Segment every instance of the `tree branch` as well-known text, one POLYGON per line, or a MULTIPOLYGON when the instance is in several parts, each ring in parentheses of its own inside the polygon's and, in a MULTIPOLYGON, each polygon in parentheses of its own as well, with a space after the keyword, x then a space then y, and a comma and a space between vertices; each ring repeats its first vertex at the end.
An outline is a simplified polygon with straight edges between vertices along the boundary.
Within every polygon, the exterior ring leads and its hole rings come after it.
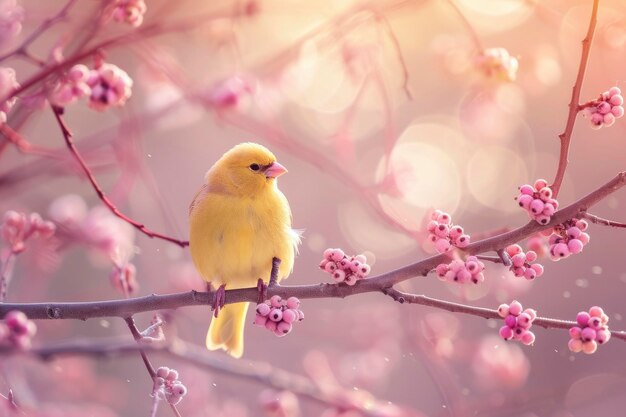
MULTIPOLYGON (((214 293, 192 291, 180 293, 161 295, 152 295, 121 300, 86 302, 56 303, 49 302, 39 303, 0 303, 0 318, 5 316, 11 310, 21 310, 31 319, 74 319, 85 320, 98 317, 128 317, 136 313, 166 309, 173 309, 186 306, 213 304, 214 293)), ((403 281, 419 276, 425 276, 440 263, 449 262, 449 254, 440 254, 380 275, 360 281, 355 285, 321 283, 312 285, 286 286, 276 285, 268 287, 267 296, 278 295, 284 298, 294 296, 302 299, 325 298, 343 298, 353 295, 371 292, 382 292, 403 281)), ((522 240, 542 230, 549 229, 570 219, 583 216, 585 211, 626 184, 626 172, 622 172, 599 188, 572 204, 558 211, 547 225, 541 225, 534 221, 516 229, 472 243, 465 249, 465 253, 474 255, 491 251, 495 251, 522 240)), ((226 290, 225 304, 241 302, 258 302, 258 287, 226 290)))
POLYGON ((112 339, 108 341, 86 342, 77 342, 41 347, 27 351, 4 348, 0 348, 0 354, 7 355, 35 356, 45 361, 62 356, 85 356, 99 358, 111 359, 135 354, 139 351, 143 351, 167 356, 213 372, 257 382, 266 387, 272 387, 278 390, 287 390, 322 405, 345 409, 351 407, 366 416, 372 417, 379 416, 373 408, 371 403, 360 405, 349 400, 350 393, 324 390, 309 378, 271 367, 266 363, 255 363, 248 361, 243 362, 235 360, 218 360, 204 349, 177 339, 171 344, 150 344, 140 347, 135 344, 112 339))
POLYGON ((72 138, 72 133, 62 117, 63 109, 58 107, 51 106, 56 119, 65 139, 65 142, 69 150, 81 167, 87 178, 100 199, 105 205, 114 215, 130 224, 148 237, 161 239, 178 245, 183 248, 189 245, 188 241, 181 240, 162 234, 153 231, 149 229, 143 224, 123 214, 107 196, 102 189, 88 166, 75 145, 72 138))
POLYGON ((591 222, 595 224, 603 225, 613 227, 622 228, 626 228, 626 223, 623 223, 607 219, 605 219, 587 212, 585 212, 582 217, 583 217, 591 222))
POLYGON ((552 189, 554 198, 556 198, 560 190, 568 163, 568 157, 572 134, 577 116, 580 109, 580 96, 591 48, 593 38, 597 22, 597 17, 599 0, 594 0, 588 29, 585 37, 582 42, 582 51, 577 75, 575 83, 572 89, 572 94, 569 106, 569 112, 564 132, 559 135, 560 141, 560 150, 559 161, 555 178, 551 187, 552 189))

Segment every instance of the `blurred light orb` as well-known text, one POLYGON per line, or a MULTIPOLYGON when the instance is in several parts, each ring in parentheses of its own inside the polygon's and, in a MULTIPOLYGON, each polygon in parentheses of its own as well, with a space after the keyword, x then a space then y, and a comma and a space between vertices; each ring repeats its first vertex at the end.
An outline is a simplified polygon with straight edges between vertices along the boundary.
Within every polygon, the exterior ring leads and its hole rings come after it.
POLYGON ((477 148, 470 158, 467 168, 467 173, 465 177, 469 191, 477 202, 489 209, 513 213, 519 211, 519 207, 513 199, 519 186, 529 181, 528 171, 524 161, 518 154, 503 146, 489 145, 477 148))
POLYGON ((463 13, 475 28, 492 33, 511 29, 523 23, 533 15, 535 4, 526 0, 455 0, 463 13))
POLYGON ((361 203, 354 202, 338 206, 339 227, 342 233, 353 248, 366 248, 376 254, 377 259, 387 259, 396 258, 410 252, 415 249, 415 242, 407 236, 390 229, 389 225, 378 218, 373 218, 371 214, 365 210, 361 203))
POLYGON ((523 351, 518 344, 509 343, 496 336, 491 335, 484 338, 478 347, 472 365, 475 377, 479 385, 488 390, 515 389, 523 386, 527 379, 530 371, 530 363, 523 351))

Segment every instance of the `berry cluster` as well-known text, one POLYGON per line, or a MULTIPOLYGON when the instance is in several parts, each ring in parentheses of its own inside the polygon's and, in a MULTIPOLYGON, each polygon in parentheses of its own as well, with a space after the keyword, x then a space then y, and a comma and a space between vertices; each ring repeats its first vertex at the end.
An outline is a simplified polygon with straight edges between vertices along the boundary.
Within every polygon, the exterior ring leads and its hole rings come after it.
POLYGON ((138 27, 143 23, 144 15, 147 11, 147 7, 144 0, 114 0, 112 7, 113 7, 111 14, 112 18, 117 22, 127 23, 134 27, 138 27))
POLYGON ((519 67, 519 63, 517 59, 509 54, 509 52, 504 48, 497 47, 499 48, 489 48, 484 50, 477 56, 476 63, 477 68, 484 73, 486 77, 502 81, 515 81, 519 67))
POLYGON ((329 273, 337 283, 344 282, 350 286, 355 285, 357 281, 363 279, 369 275, 371 268, 367 263, 367 259, 363 254, 350 257, 346 255, 341 249, 335 249, 329 248, 324 251, 324 259, 319 263, 319 268, 329 273))
POLYGON ((11 252, 15 254, 22 252, 25 248, 25 241, 32 236, 38 236, 44 238, 50 238, 55 232, 56 228, 53 222, 43 220, 40 215, 36 213, 32 213, 28 216, 23 213, 18 213, 14 211, 7 211, 0 226, 2 237, 10 246, 11 252))
POLYGON ((165 399, 168 403, 174 405, 178 404, 187 393, 187 389, 183 383, 178 380, 179 374, 175 369, 171 369, 167 367, 161 367, 157 369, 154 379, 154 391, 161 399, 165 399))
POLYGON ((532 264, 537 258, 537 253, 531 250, 524 253, 520 245, 515 244, 509 246, 505 249, 506 253, 511 257, 511 264, 510 269, 516 277, 523 277, 528 280, 532 280, 542 275, 544 271, 543 265, 536 263, 537 264, 532 264))
POLYGON ((551 260, 556 261, 566 258, 572 254, 580 253, 585 245, 589 243, 590 237, 585 231, 588 227, 588 223, 584 220, 572 219, 564 223, 555 227, 549 239, 550 251, 551 260))
POLYGON ((605 344, 610 340, 611 334, 607 325, 609 318, 604 312, 601 307, 595 306, 589 309, 589 312, 579 312, 576 319, 578 326, 570 328, 569 333, 571 338, 568 344, 570 351, 577 353, 582 351, 587 354, 591 354, 595 352, 599 344, 605 344))
POLYGON ((461 226, 453 225, 451 217, 448 213, 443 212, 440 210, 435 210, 431 216, 431 220, 427 227, 429 234, 429 240, 434 243, 436 250, 440 253, 444 253, 452 249, 453 247, 464 248, 470 244, 470 236, 466 234, 461 226))
POLYGON ((502 338, 507 341, 512 339, 520 341, 526 345, 532 345, 536 339, 534 333, 530 330, 532 323, 536 318, 537 314, 535 310, 528 308, 523 310, 522 304, 515 300, 509 305, 505 304, 500 305, 498 309, 498 313, 504 320, 505 325, 501 327, 499 333, 502 338))
MULTIPOLYGON (((20 87, 16 80, 16 76, 15 72, 12 68, 0 67, 0 97, 7 97, 20 87)), ((0 104, 0 123, 5 123, 7 119, 7 114, 15 104, 17 97, 14 96, 0 104)))
POLYGON ((516 198, 519 206, 527 210, 530 217, 538 223, 543 225, 548 224, 552 216, 558 208, 558 201, 552 197, 552 191, 546 180, 540 179, 535 182, 533 186, 526 184, 518 188, 520 193, 516 198))
POLYGON ((622 117, 624 114, 624 108, 623 106, 624 100, 621 94, 621 90, 617 87, 612 87, 609 91, 603 92, 598 99, 586 104, 583 113, 584 117, 588 118, 593 129, 599 129, 604 126, 608 127, 614 124, 616 119, 622 117))
POLYGON ((304 320, 304 315, 303 311, 299 309, 300 303, 299 299, 295 297, 290 297, 285 301, 279 295, 275 295, 263 303, 257 304, 256 313, 254 324, 259 326, 263 326, 277 336, 280 337, 284 336, 292 330, 293 323, 304 320))
POLYGON ((131 95, 132 80, 125 71, 110 63, 100 63, 93 69, 88 69, 85 65, 79 64, 72 67, 64 80, 59 83, 49 95, 50 102, 58 106, 65 106, 72 103, 85 96, 89 96, 89 106, 98 111, 103 111, 109 108, 122 106, 131 95))
POLYGON ((23 312, 16 310, 12 310, 6 314, 4 322, 0 322, 0 344, 7 344, 15 348, 24 350, 31 348, 31 338, 35 334, 37 329, 35 323, 27 318, 27 317, 23 312))
POLYGON ((484 276, 482 272, 485 268, 484 263, 474 256, 468 256, 466 261, 458 260, 454 260, 449 264, 439 264, 435 270, 440 280, 445 281, 461 283, 466 283, 471 282, 477 284, 484 281, 484 276))

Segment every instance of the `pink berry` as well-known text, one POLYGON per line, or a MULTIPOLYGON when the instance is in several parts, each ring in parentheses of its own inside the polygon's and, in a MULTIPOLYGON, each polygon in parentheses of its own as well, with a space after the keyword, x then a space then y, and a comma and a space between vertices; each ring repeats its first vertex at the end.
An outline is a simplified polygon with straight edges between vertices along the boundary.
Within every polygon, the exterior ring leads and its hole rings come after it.
POLYGON ((510 304, 509 309, 510 314, 514 316, 518 316, 522 311, 523 309, 522 304, 515 300, 510 304))
POLYGON ((530 266, 531 269, 535 271, 536 277, 539 277, 543 275, 544 271, 544 267, 540 264, 534 264, 530 266))
POLYGON ((552 190, 548 187, 543 187, 543 188, 539 190, 539 195, 542 201, 547 202, 552 198, 552 190))
POLYGON ((292 329, 292 324, 284 321, 282 321, 277 324, 277 331, 281 332, 284 335, 288 334, 292 329))
POLYGON ((331 248, 327 248, 323 253, 324 259, 328 261, 329 261, 332 259, 333 249, 331 248))
POLYGON ((621 95, 621 91, 619 87, 613 86, 615 87, 611 87, 608 92, 610 98, 611 97, 617 95, 621 95))
POLYGON ((511 328, 515 328, 517 325, 517 320, 515 315, 509 314, 505 319, 504 321, 506 326, 507 326, 511 328))
POLYGON ((276 295, 275 295, 270 298, 270 302, 271 306, 276 308, 281 307, 282 299, 280 296, 276 295))
POLYGON ((578 239, 585 245, 589 243, 590 239, 590 237, 588 233, 586 233, 582 232, 578 239))
POLYGON ((526 345, 529 346, 529 345, 533 345, 535 341, 535 337, 534 333, 530 331, 526 331, 522 336, 521 338, 521 342, 526 345))
POLYGON ((275 308, 271 310, 268 316, 271 321, 278 322, 282 320, 282 318, 283 314, 281 310, 277 308, 275 308))
POLYGON ((264 303, 262 303, 257 305, 256 311, 260 316, 264 316, 264 317, 268 315, 271 309, 270 306, 264 303))
POLYGON ((455 239, 462 235, 463 235, 464 231, 462 227, 457 225, 458 226, 455 226, 450 229, 449 236, 450 238, 455 239))
POLYGON ((436 272, 439 277, 443 277, 449 270, 448 265, 446 264, 439 264, 435 269, 436 272))
POLYGON ((333 273, 332 277, 337 283, 342 282, 346 279, 346 275, 345 271, 338 269, 333 273))
POLYGON ((547 181, 543 179, 539 179, 535 182, 534 187, 536 190, 540 190, 548 185, 547 181))
POLYGON ((511 259, 512 265, 516 267, 520 267, 523 266, 526 260, 526 256, 522 253, 521 253, 514 255, 511 259))
POLYGON ((610 112, 606 114, 605 114, 603 118, 603 122, 605 126, 609 127, 613 125, 615 123, 616 119, 614 115, 610 112))
POLYGON ((570 339, 568 343, 568 346, 569 350, 575 353, 581 352, 583 348, 583 344, 582 340, 578 339, 570 339))
POLYGON ((509 315, 509 305, 507 304, 501 304, 498 308, 498 313, 500 317, 505 318, 509 315))
POLYGON ((354 274, 348 274, 350 275, 346 275, 344 282, 348 285, 350 286, 354 286, 356 284, 357 280, 357 276, 354 274))
POLYGON ((580 240, 576 239, 571 239, 568 243, 567 245, 568 249, 572 254, 576 254, 581 252, 583 249, 583 244, 580 240))
POLYGON ((589 309, 589 315, 592 317, 601 317, 605 314, 603 309, 601 307, 597 306, 594 306, 589 309))
POLYGON ((300 305, 300 300, 296 297, 289 297, 287 300, 286 304, 287 308, 292 309, 297 309, 300 305))
POLYGON ((596 330, 590 327, 586 327, 582 329, 581 334, 581 339, 584 341, 595 340, 596 336, 596 330))
POLYGON ((595 317, 591 316, 588 323, 588 326, 596 331, 601 329, 603 325, 602 321, 600 317, 595 317))
POLYGON ((524 310, 524 313, 528 315, 530 317, 531 321, 534 321, 537 317, 537 313, 534 309, 528 308, 524 310))
POLYGON ((514 335, 513 330, 511 327, 507 326, 503 326, 502 328, 501 326, 499 333, 501 337, 505 340, 509 340, 513 338, 514 335))
POLYGON ((439 237, 447 239, 449 234, 449 228, 447 225, 443 224, 439 224, 437 228, 435 229, 434 234, 439 237))
POLYGON ((563 243, 559 243, 554 246, 554 247, 552 251, 555 256, 562 258, 569 256, 570 252, 567 245, 563 243))
POLYGON ((520 194, 527 195, 533 195, 535 191, 535 189, 530 185, 527 184, 520 187, 519 188, 520 194))
POLYGON ((623 98, 621 95, 617 94, 610 97, 609 102, 610 105, 613 106, 621 106, 624 102, 623 98))
POLYGON ((624 116, 624 107, 620 106, 616 106, 611 109, 611 113, 613 114, 615 118, 620 118, 624 116))
POLYGON ((527 329, 531 326, 532 322, 531 316, 523 312, 517 317, 517 322, 518 326, 523 327, 521 328, 527 329))
POLYGON ((507 247, 506 250, 507 254, 511 257, 521 253, 522 251, 522 247, 519 245, 515 244, 507 247))
POLYGON ((156 373, 157 377, 159 377, 165 379, 169 373, 170 371, 170 369, 166 367, 161 367, 157 369, 156 373))
POLYGON ((537 214, 542 213, 545 203, 539 199, 534 199, 530 204, 529 208, 532 213, 537 214))
POLYGON ((255 315, 254 323, 255 325, 264 326, 268 320, 269 319, 265 316, 263 316, 256 314, 258 315, 255 315))
POLYGON ((366 264, 367 263, 367 259, 365 255, 361 254, 357 255, 356 255, 354 259, 358 261, 362 264, 366 264))
POLYGON ((436 220, 440 223, 445 224, 450 224, 451 220, 451 216, 447 213, 441 213, 437 218, 436 220))
POLYGON ((596 339, 595 339, 598 344, 604 344, 608 342, 610 340, 611 334, 607 329, 603 329, 598 331, 597 331, 596 335, 596 339))
POLYGON ((546 204, 545 202, 544 208, 542 212, 543 215, 550 217, 555 214, 556 209, 554 205, 552 203, 548 202, 546 204))
POLYGON ((329 273, 332 273, 337 270, 337 265, 335 262, 329 261, 325 264, 324 270, 329 273))
POLYGON ((527 268, 524 272, 523 276, 528 280, 534 280, 537 276, 537 274, 535 270, 531 268, 527 268))
POLYGON ((326 265, 330 262, 328 259, 324 259, 319 263, 319 267, 321 270, 325 270, 326 265))
POLYGON ((547 225, 550 221, 550 216, 549 216, 542 214, 535 217, 536 222, 542 225, 547 225))
POLYGON ((438 239, 435 244, 435 247, 438 253, 444 253, 450 250, 451 246, 450 242, 446 239, 438 239))
POLYGON ((576 326, 569 328, 569 330, 570 338, 575 339, 580 339, 582 330, 580 327, 576 326))
POLYGON ((596 352, 597 348, 597 342, 594 340, 590 340, 582 343, 582 351, 586 354, 592 354, 596 352))
POLYGON ((362 264, 357 274, 359 278, 363 278, 367 276, 371 271, 371 267, 367 264, 362 264))
POLYGON ((282 316, 282 320, 287 323, 291 323, 295 321, 297 321, 298 317, 297 311, 292 309, 288 309, 283 312, 282 316))
POLYGON ((331 260, 335 262, 339 262, 340 261, 344 258, 345 254, 344 253, 341 249, 337 248, 332 250, 331 260))
POLYGON ((581 328, 585 328, 588 324, 590 317, 589 313, 582 311, 584 312, 579 312, 577 315, 576 321, 579 325, 581 328))
POLYGON ((456 242, 456 246, 460 248, 464 248, 468 246, 470 243, 470 236, 466 234, 464 234, 459 237, 456 242))
POLYGON ((605 115, 610 112, 611 108, 611 106, 609 103, 605 102, 601 102, 595 107, 597 108, 597 112, 602 115, 605 115))
POLYGON ((266 329, 267 329, 273 332, 276 331, 277 326, 277 322, 271 320, 267 320, 266 324, 265 325, 266 329))
POLYGON ((532 196, 527 194, 521 194, 517 199, 519 206, 524 208, 525 209, 529 209, 531 202, 534 200, 532 196))

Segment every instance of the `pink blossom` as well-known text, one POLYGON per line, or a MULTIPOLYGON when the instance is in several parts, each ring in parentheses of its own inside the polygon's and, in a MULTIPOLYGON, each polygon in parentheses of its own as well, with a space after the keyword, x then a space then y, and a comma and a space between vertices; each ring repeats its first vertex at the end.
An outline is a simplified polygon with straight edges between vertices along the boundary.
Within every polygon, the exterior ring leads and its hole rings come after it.
POLYGON ((22 23, 24 19, 24 9, 19 5, 18 5, 16 0, 0 0, 0 47, 4 47, 8 43, 20 33, 22 29, 22 23))
MULTIPOLYGON (((21 86, 16 82, 16 76, 15 72, 12 68, 0 67, 0 97, 5 97, 10 95, 21 86)), ((15 104, 17 97, 13 97, 0 104, 0 123, 5 123, 7 119, 7 114, 15 104)))
POLYGON ((146 14, 147 8, 146 3, 142 0, 113 0, 111 15, 114 21, 126 23, 134 27, 139 27, 143 22, 145 12, 146 14))
POLYGON ((91 71, 86 82, 91 89, 89 106, 98 111, 103 111, 111 107, 119 107, 124 105, 127 99, 131 97, 133 81, 127 73, 115 65, 108 63, 103 63, 91 71))
POLYGON ((517 73, 519 67, 519 63, 517 59, 509 54, 507 50, 503 48, 489 48, 481 52, 477 57, 476 62, 476 66, 486 77, 500 81, 516 81, 517 73))

